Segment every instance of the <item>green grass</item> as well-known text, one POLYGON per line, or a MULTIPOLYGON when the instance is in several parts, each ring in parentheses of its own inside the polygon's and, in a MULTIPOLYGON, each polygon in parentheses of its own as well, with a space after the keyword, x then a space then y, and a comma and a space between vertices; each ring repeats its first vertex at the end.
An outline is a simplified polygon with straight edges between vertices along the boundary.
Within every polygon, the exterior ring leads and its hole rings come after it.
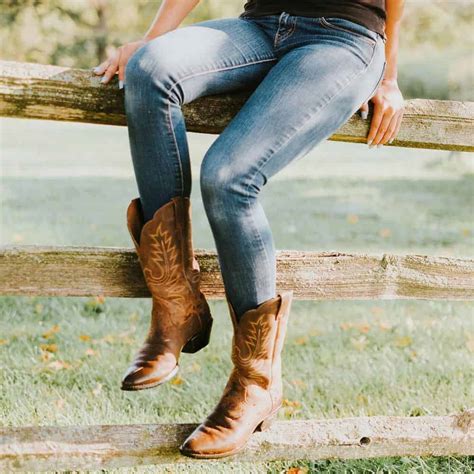
MULTIPOLYGON (((197 422, 207 415, 219 397, 229 372, 231 325, 224 301, 210 302, 216 322, 209 347, 195 355, 182 355, 179 380, 156 389, 134 393, 119 390, 121 376, 143 339, 148 324, 150 301, 125 299, 1 297, 0 308, 0 421, 4 426, 182 422, 197 422)), ((405 301, 344 301, 318 302, 294 301, 284 354, 285 406, 278 415, 282 419, 328 418, 350 416, 447 414, 471 406, 474 395, 474 342, 473 303, 463 302, 405 301)), ((297 163, 292 164, 266 186, 262 197, 279 249, 301 249, 434 254, 454 256, 473 255, 473 173, 465 155, 396 149, 369 150, 361 145, 325 143, 297 163)), ((131 246, 125 224, 125 207, 136 194, 124 128, 2 120, 3 177, 2 182, 2 243, 30 244, 131 246)), ((376 460, 254 464, 232 463, 194 463, 185 467, 185 472, 280 472, 298 466, 311 472, 413 473, 418 472, 473 472, 472 460, 465 458, 393 458, 376 460)), ((200 199, 197 179, 200 160, 213 137, 190 135, 194 176, 193 199, 194 237, 196 248, 215 248, 200 199)), ((165 466, 159 472, 184 472, 165 466)), ((136 472, 158 472, 154 466, 136 472)))

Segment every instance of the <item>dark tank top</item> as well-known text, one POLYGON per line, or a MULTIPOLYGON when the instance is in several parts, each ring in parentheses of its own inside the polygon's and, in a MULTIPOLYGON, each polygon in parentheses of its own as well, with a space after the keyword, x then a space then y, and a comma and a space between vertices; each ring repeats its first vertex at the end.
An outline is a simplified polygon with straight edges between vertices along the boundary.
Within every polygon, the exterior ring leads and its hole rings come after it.
POLYGON ((385 0, 247 0, 244 6, 244 10, 240 15, 241 17, 258 16, 277 14, 284 11, 290 14, 299 16, 322 17, 337 17, 346 19, 360 24, 384 36, 385 22, 386 17, 385 8, 385 0))

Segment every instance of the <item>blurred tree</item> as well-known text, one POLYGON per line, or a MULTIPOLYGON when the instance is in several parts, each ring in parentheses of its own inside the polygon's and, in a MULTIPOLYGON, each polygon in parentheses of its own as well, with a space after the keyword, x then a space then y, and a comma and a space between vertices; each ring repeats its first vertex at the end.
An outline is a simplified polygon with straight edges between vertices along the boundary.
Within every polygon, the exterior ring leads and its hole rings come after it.
MULTIPOLYGON (((160 0, 2 0, 2 14, 0 18, 0 53, 4 59, 89 68, 99 63, 106 57, 109 48, 140 38, 148 28, 160 5, 160 0)), ((401 55, 400 76, 404 91, 409 96, 429 96, 433 98, 473 98, 474 57, 474 44, 473 24, 474 16, 474 0, 407 0, 401 39, 401 55)), ((183 26, 210 18, 235 17, 242 11, 245 0, 202 0, 183 22, 183 26)))

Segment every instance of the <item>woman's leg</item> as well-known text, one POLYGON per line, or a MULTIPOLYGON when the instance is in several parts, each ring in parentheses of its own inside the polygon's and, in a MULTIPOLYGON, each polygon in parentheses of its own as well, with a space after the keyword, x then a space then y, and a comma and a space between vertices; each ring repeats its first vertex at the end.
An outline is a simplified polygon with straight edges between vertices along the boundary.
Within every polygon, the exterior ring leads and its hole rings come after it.
MULTIPOLYGON (((183 454, 200 458, 218 458, 235 454, 244 448, 249 436, 256 431, 266 429, 282 404, 281 354, 292 296, 290 290, 275 295, 275 255, 271 232, 258 198, 259 191, 273 175, 291 162, 303 156, 319 142, 330 135, 345 122, 372 93, 381 77, 384 58, 382 42, 362 33, 362 37, 347 30, 352 24, 345 24, 343 29, 320 24, 317 19, 298 19, 302 34, 291 39, 279 62, 272 68, 231 123, 214 143, 205 157, 201 172, 202 194, 217 246, 234 328, 232 356, 233 368, 222 396, 214 410, 189 436, 180 448, 183 454)), ((295 29, 296 19, 282 12, 275 38, 275 46, 280 38, 290 38, 295 29)))
POLYGON ((122 390, 139 390, 156 386, 169 380, 178 372, 178 361, 181 352, 196 352, 207 345, 212 325, 212 318, 205 296, 200 290, 199 265, 195 258, 192 243, 190 202, 191 174, 185 126, 181 105, 202 95, 219 93, 244 87, 261 79, 275 61, 268 39, 257 26, 235 18, 202 22, 164 34, 142 47, 129 61, 126 68, 125 99, 131 150, 140 196, 131 202, 127 211, 127 222, 153 302, 150 327, 144 343, 123 377, 122 390))
POLYGON ((181 105, 201 96, 227 92, 251 86, 261 80, 275 62, 271 41, 256 25, 238 18, 228 18, 201 22, 174 30, 156 38, 138 50, 127 64, 125 82, 125 100, 131 153, 145 221, 151 219, 155 211, 175 196, 189 196, 191 189, 191 174, 189 153, 185 125, 181 105))
POLYGON ((306 155, 315 145, 331 135, 356 112, 359 106, 370 97, 381 78, 384 59, 382 39, 373 40, 348 38, 347 34, 319 29, 313 22, 308 33, 301 38, 302 46, 295 47, 286 52, 264 78, 236 116, 209 149, 202 164, 201 175, 201 188, 203 200, 215 240, 227 295, 238 316, 276 295, 276 262, 274 244, 271 231, 263 209, 258 199, 259 192, 272 176, 291 162, 306 155))

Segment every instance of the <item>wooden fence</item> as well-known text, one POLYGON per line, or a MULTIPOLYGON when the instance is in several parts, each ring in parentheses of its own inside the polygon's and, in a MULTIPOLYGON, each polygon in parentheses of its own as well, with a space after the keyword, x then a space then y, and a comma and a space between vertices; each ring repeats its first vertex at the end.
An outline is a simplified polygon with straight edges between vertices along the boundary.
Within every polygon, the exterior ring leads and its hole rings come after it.
MULTIPOLYGON (((474 455, 474 409, 448 416, 402 417, 368 417, 328 420, 277 422, 269 432, 254 434, 247 449, 234 460, 255 461, 367 457, 413 455, 474 455)), ((474 259, 416 255, 366 255, 293 251, 278 251, 278 289, 293 289, 296 298, 311 299, 474 299, 474 259)), ((149 425, 0 428, 0 470, 95 469, 145 464, 191 462, 178 454, 177 447, 194 426, 184 424, 166 425, 149 425)), ((110 248, 4 246, 0 251, 0 294, 20 295, 144 297, 149 296, 134 249, 110 248)), ((123 106, 123 92, 112 86, 104 87, 91 71, 23 63, 0 61, 0 116, 120 125, 126 124, 123 106)), ((402 128, 392 146, 449 150, 474 151, 474 102, 408 100, 402 128)), ((236 94, 201 98, 183 107, 188 131, 218 134, 237 112, 251 91, 244 91, 236 94)), ((211 298, 223 298, 223 287, 215 252, 196 250, 203 276, 203 291, 211 298)), ((364 143, 369 122, 354 115, 330 140, 364 143)))

